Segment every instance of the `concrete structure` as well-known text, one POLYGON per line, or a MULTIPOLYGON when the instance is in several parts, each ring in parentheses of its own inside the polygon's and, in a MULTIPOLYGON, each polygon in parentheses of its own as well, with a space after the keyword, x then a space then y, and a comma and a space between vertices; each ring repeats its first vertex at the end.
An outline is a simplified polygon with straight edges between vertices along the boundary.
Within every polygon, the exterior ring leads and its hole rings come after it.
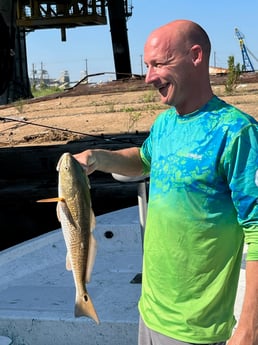
MULTIPOLYGON (((65 270, 65 258, 66 252, 63 237, 60 229, 0 252, 0 345, 10 344, 7 337, 12 340, 12 345, 77 345, 81 344, 94 345, 137 345, 138 313, 137 305, 140 294, 141 284, 131 284, 132 280, 141 272, 142 256, 141 230, 140 229, 138 207, 136 206, 110 213, 97 217, 97 225, 95 231, 95 236, 98 242, 98 252, 91 281, 88 285, 88 290, 100 318, 100 326, 88 318, 75 318, 73 314, 75 293, 72 273, 65 270)), ((237 318, 240 312, 245 284, 245 263, 243 258, 237 301, 235 310, 237 318)))

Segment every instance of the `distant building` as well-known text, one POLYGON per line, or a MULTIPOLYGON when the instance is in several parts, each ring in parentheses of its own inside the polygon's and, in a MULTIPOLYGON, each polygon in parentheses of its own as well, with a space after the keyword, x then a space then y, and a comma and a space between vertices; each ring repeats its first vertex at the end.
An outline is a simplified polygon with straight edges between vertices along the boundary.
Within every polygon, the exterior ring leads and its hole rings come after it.
POLYGON ((212 75, 224 75, 228 73, 228 69, 219 67, 215 67, 211 66, 209 68, 209 74, 212 75))
POLYGON ((60 77, 57 79, 50 78, 48 72, 45 70, 40 70, 40 76, 34 68, 32 72, 32 77, 30 78, 30 82, 33 87, 35 88, 50 87, 55 87, 64 88, 70 87, 70 79, 69 72, 66 70, 62 72, 60 77))

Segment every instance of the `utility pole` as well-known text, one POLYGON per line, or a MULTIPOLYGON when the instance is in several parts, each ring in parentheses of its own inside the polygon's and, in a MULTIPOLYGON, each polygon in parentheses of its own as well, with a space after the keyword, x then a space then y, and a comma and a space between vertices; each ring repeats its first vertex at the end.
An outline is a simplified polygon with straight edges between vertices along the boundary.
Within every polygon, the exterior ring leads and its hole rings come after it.
POLYGON ((141 69, 141 76, 143 76, 143 56, 141 53, 140 57, 141 69))
POLYGON ((88 82, 88 76, 87 78, 88 74, 88 68, 87 57, 85 60, 85 75, 86 79, 85 80, 87 84, 88 82))
POLYGON ((41 62, 40 75, 40 81, 41 87, 44 83, 44 79, 43 81, 44 77, 43 74, 44 76, 43 63, 44 62, 41 62))
POLYGON ((37 71, 35 69, 35 65, 33 62, 32 67, 32 87, 35 88, 36 84, 35 79, 35 75, 36 77, 37 71))
POLYGON ((88 74, 88 70, 87 59, 85 59, 85 76, 89 75, 88 74))

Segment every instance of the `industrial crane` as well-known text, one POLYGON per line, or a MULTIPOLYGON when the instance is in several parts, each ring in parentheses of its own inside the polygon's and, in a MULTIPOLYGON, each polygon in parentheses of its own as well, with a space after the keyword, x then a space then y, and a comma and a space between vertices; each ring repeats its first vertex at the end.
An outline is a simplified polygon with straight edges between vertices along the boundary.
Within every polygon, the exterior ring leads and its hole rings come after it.
POLYGON ((248 54, 247 50, 248 50, 246 46, 245 45, 244 40, 244 36, 236 27, 235 29, 235 33, 239 41, 241 51, 242 55, 243 63, 243 71, 246 72, 254 72, 255 70, 251 61, 248 54))

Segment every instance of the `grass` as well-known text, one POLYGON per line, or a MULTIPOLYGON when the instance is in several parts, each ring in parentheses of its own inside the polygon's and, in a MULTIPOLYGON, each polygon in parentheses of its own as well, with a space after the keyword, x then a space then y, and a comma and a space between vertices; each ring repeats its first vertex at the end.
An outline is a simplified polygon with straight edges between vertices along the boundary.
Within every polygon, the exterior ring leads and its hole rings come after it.
POLYGON ((38 89, 32 88, 31 92, 32 92, 33 97, 37 98, 38 97, 42 97, 53 94, 58 92, 62 92, 64 90, 57 87, 45 87, 38 89))

